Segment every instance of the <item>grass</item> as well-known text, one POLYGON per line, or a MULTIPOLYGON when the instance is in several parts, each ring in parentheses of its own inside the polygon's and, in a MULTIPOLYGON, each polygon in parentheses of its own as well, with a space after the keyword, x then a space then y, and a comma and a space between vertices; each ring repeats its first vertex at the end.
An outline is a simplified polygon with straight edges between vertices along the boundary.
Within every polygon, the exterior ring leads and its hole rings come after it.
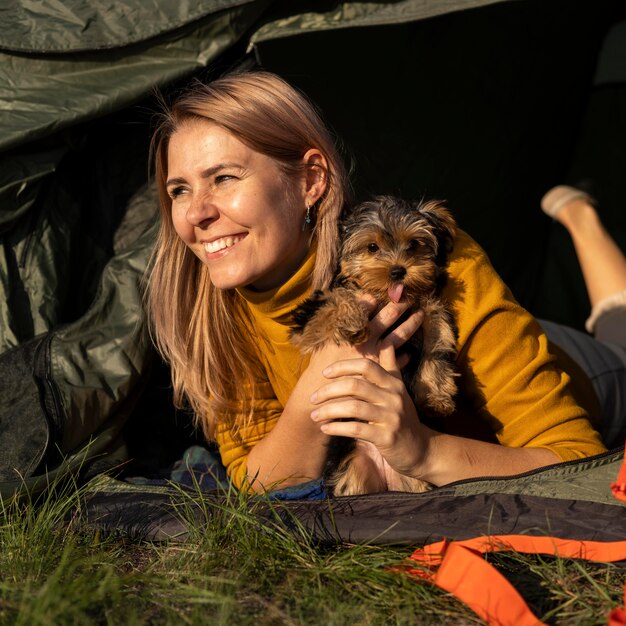
MULTIPOLYGON (((204 526, 195 525, 187 542, 152 543, 133 540, 123 536, 104 535, 81 524, 80 517, 71 513, 81 506, 80 489, 68 484, 35 502, 13 501, 0 503, 0 624, 21 625, 107 624, 140 625, 164 624, 268 626, 287 625, 465 625, 482 624, 474 613, 454 598, 430 585, 420 584, 389 567, 398 565, 411 553, 411 548, 358 545, 317 546, 305 536, 287 532, 280 524, 260 526, 246 498, 228 493, 224 504, 208 516, 204 526)), ((488 557, 522 592, 536 614, 550 624, 581 626, 607 623, 608 611, 621 604, 626 571, 615 566, 508 554, 488 557)), ((185 516, 185 499, 191 497, 181 492, 182 512, 185 516)))

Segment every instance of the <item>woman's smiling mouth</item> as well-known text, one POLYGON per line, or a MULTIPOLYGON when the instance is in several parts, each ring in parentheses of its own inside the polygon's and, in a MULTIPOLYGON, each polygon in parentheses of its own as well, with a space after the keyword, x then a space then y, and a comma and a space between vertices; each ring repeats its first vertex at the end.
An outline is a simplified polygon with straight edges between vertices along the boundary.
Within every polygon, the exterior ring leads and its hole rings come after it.
POLYGON ((218 252, 226 248, 232 247, 238 243, 245 238, 246 234, 239 234, 241 235, 228 236, 217 239, 213 241, 204 243, 204 248, 207 253, 213 253, 218 252))

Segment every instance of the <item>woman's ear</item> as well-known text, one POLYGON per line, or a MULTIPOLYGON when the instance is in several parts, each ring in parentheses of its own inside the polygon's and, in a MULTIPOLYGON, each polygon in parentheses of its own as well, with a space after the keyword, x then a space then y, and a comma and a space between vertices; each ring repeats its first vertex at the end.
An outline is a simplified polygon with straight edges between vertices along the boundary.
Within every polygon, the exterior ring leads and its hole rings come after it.
POLYGON ((303 158, 305 177, 305 199, 307 206, 312 206, 323 196, 326 191, 328 182, 328 166, 327 161, 323 154, 317 149, 310 149, 305 154, 303 158))

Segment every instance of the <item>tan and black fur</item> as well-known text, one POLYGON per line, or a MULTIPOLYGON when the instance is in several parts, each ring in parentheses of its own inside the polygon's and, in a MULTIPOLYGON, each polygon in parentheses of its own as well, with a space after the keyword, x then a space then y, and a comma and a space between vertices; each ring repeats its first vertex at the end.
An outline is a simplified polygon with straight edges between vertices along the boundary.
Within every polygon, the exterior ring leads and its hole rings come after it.
MULTIPOLYGON (((329 341, 357 345, 365 341, 368 335, 368 317, 358 299, 363 292, 374 295, 382 307, 390 301, 409 302, 412 310, 423 309, 424 319, 421 328, 405 346, 410 358, 408 365, 403 369, 403 377, 421 418, 440 418, 453 412, 456 390, 454 362, 455 358, 456 334, 452 317, 440 297, 446 278, 447 255, 451 249, 456 231, 455 222, 448 210, 438 202, 411 203, 391 196, 381 196, 359 205, 347 212, 340 223, 341 239, 339 268, 330 290, 317 292, 295 310, 292 340, 305 353, 311 353, 329 341)), ((363 474, 380 468, 380 463, 365 461, 363 450, 350 439, 335 437, 331 447, 327 480, 335 495, 353 495, 381 489, 370 485, 385 484, 384 478, 372 480, 363 474)), ((403 491, 422 492, 431 487, 423 481, 402 476, 395 473, 393 483, 403 491)))

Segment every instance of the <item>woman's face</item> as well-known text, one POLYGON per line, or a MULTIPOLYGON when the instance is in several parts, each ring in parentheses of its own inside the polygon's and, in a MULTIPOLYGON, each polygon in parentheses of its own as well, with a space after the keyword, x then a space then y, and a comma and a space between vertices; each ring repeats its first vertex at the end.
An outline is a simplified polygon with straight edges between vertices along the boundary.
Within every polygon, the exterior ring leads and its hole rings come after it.
POLYGON ((182 125, 170 138, 168 153, 167 191, 172 200, 172 219, 174 228, 182 240, 207 267, 213 284, 222 290, 246 286, 261 291, 272 289, 286 281, 299 267, 307 254, 309 233, 302 230, 307 199, 305 177, 289 182, 274 160, 249 148, 222 127, 205 120, 193 120, 182 125))

